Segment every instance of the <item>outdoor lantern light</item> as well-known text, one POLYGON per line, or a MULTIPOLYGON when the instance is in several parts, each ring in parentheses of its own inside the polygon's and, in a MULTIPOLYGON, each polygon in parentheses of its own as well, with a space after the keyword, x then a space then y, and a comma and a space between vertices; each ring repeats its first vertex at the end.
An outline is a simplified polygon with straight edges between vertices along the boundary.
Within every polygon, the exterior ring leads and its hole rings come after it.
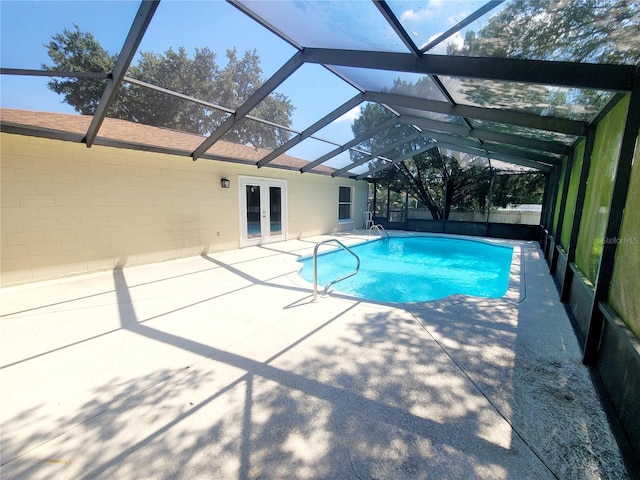
POLYGON ((221 187, 224 188, 229 188, 230 186, 230 180, 226 178, 221 178, 221 187))

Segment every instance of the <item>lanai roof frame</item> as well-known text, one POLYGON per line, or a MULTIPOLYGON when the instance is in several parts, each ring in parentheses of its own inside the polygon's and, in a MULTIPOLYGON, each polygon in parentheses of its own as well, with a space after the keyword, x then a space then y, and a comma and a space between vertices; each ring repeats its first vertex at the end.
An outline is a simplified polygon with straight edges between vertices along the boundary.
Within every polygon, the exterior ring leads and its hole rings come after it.
MULTIPOLYGON (((333 48, 297 39, 289 24, 284 26, 264 15, 265 10, 274 7, 270 2, 255 3, 239 0, 227 0, 236 8, 295 48, 297 52, 242 105, 235 109, 218 105, 230 115, 191 155, 194 160, 204 155, 211 146, 242 119, 247 118, 279 128, 283 127, 248 113, 303 64, 319 64, 359 91, 364 101, 376 102, 395 112, 402 121, 424 132, 433 130, 424 126, 430 119, 410 121, 406 108, 415 107, 424 112, 438 112, 455 116, 465 131, 452 124, 442 133, 447 134, 456 128, 456 135, 481 144, 496 142, 530 149, 534 155, 566 155, 573 145, 563 146, 561 142, 528 138, 513 132, 508 133, 475 127, 473 119, 560 133, 579 138, 585 135, 589 122, 509 110, 458 104, 438 76, 465 77, 502 81, 535 83, 626 92, 632 90, 636 66, 631 65, 583 63, 579 62, 486 57, 470 57, 424 53, 448 37, 444 34, 419 49, 393 10, 392 2, 375 0, 370 4, 383 20, 394 32, 396 40, 392 49, 353 49, 352 44, 333 48), (347 67, 396 72, 411 72, 427 76, 445 101, 400 95, 382 91, 372 91, 360 85, 341 70, 347 67)), ((159 3, 155 0, 141 3, 114 71, 107 74, 107 87, 84 141, 89 147, 95 137, 109 102, 121 82, 131 81, 143 88, 161 88, 126 77, 125 71, 159 3)), ((353 149, 354 145, 311 136, 308 131, 313 127, 317 130, 339 115, 339 110, 335 110, 307 129, 284 129, 294 134, 293 138, 257 163, 258 168, 264 166, 280 154, 306 137, 316 138, 338 147, 331 152, 353 149)), ((104 73, 80 72, 57 72, 2 68, 4 74, 68 76, 104 78, 104 73)), ((487 2, 466 17, 446 33, 450 35, 503 3, 499 1, 487 2)), ((310 162, 314 165, 300 171, 307 172, 332 157, 328 154, 310 162)), ((600 111, 604 111, 619 100, 617 92, 600 111)), ((306 32, 307 38, 312 38, 315 32, 306 32)), ((456 146, 458 139, 453 137, 451 145, 456 146)), ((188 101, 207 102, 190 97, 188 101)), ((179 95, 168 88, 165 93, 179 95)), ((286 8, 286 4, 279 4, 278 9, 286 8)))

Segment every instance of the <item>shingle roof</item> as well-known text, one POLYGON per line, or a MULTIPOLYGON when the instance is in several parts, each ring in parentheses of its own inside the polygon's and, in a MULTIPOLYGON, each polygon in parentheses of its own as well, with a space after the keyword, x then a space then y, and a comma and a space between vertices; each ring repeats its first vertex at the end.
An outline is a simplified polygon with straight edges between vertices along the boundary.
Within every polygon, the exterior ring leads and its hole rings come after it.
MULTIPOLYGON (((125 148, 138 149, 171 153, 188 157, 203 141, 205 137, 199 135, 112 118, 105 118, 97 137, 96 144, 125 148)), ((92 120, 92 116, 23 110, 19 109, 0 108, 0 128, 5 132, 47 137, 71 141, 82 142, 92 120)), ((207 152, 204 158, 241 163, 255 164, 270 152, 270 150, 237 144, 225 141, 217 141, 207 152)), ((292 169, 298 170, 310 162, 288 155, 281 155, 270 163, 269 167, 292 169)), ((313 170, 314 173, 330 174, 334 169, 320 165, 313 170)))

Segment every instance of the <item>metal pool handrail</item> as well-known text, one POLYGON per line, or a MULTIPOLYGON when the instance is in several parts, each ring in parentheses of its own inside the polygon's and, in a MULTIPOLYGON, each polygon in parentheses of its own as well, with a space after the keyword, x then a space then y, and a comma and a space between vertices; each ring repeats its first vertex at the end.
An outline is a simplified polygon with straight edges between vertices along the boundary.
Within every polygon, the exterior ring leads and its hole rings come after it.
POLYGON ((357 263, 355 271, 328 283, 325 287, 323 292, 323 296, 327 294, 329 288, 334 284, 357 274, 360 267, 360 258, 349 248, 337 239, 329 239, 317 243, 314 249, 313 258, 313 275, 314 279, 313 296, 313 301, 317 301, 317 252, 319 247, 323 244, 332 242, 336 243, 356 258, 357 263))
POLYGON ((384 234, 388 240, 390 238, 388 233, 383 226, 379 224, 376 224, 371 226, 369 230, 370 235, 372 230, 376 230, 380 235, 382 238, 383 234, 384 234))

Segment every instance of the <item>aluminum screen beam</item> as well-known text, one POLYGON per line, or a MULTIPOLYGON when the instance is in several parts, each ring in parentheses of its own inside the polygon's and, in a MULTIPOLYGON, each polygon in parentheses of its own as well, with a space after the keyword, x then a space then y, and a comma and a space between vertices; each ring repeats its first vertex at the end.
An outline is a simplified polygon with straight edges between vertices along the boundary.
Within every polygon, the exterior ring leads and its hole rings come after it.
MULTIPOLYGON (((235 110, 215 104, 210 102, 204 101, 194 97, 176 92, 171 90, 129 77, 125 76, 124 81, 129 83, 163 93, 174 97, 179 98, 213 109, 231 114, 235 114, 235 110)), ((267 125, 296 134, 300 134, 300 131, 266 120, 250 115, 246 115, 245 118, 262 124, 267 125)), ((328 140, 318 138, 316 139, 330 143, 337 144, 328 140)))
POLYGON ((236 0, 225 0, 230 4, 259 24, 288 43, 296 49, 301 50, 303 46, 270 23, 255 13, 249 8, 248 8, 242 3, 236 0))
POLYGON ((510 148, 507 146, 494 144, 486 141, 481 147, 491 153, 504 154, 516 157, 525 157, 530 160, 551 165, 561 165, 562 160, 556 157, 537 152, 526 151, 510 148))
MULTIPOLYGON (((75 133, 15 124, 8 124, 3 121, 0 125, 0 131, 15 134, 80 143, 84 137, 84 133, 75 133)), ((121 140, 112 139, 97 137, 93 145, 97 145, 130 150, 158 153, 183 157, 190 157, 190 151, 173 148, 130 142, 121 140)), ((207 160, 218 161, 255 166, 254 161, 240 159, 218 154, 214 155, 206 154, 200 158, 207 160)), ((273 168, 288 170, 297 170, 297 168, 288 166, 274 165, 273 168)), ((328 175, 328 173, 317 172, 320 174, 328 175)))
POLYGON ((475 148, 483 148, 482 144, 479 140, 456 136, 438 132, 434 132, 423 130, 422 132, 422 136, 440 142, 447 142, 453 144, 475 148))
MULTIPOLYGON (((179 98, 213 109, 231 114, 235 114, 235 110, 205 101, 199 99, 188 95, 183 94, 139 80, 125 76, 124 81, 129 83, 163 93, 174 97, 179 98)), ((266 120, 250 115, 246 115, 245 118, 256 122, 296 134, 297 135, 302 133, 301 131, 270 121, 266 120)), ((311 138, 338 146, 341 144, 339 143, 319 137, 311 136, 311 138)))
POLYGON ((220 139, 265 98, 270 94, 302 65, 302 55, 299 51, 273 75, 264 83, 228 118, 199 146, 195 149, 191 156, 195 160, 202 156, 210 147, 220 139))
POLYGON ((484 141, 492 141, 556 154, 567 155, 571 152, 571 147, 560 142, 549 141, 481 129, 475 128, 470 131, 465 127, 445 122, 405 115, 401 115, 398 119, 399 122, 411 124, 427 131, 437 131, 454 134, 460 136, 477 139, 484 141))
POLYGON ((5 75, 39 76, 42 77, 54 77, 91 79, 102 80, 109 79, 112 75, 109 73, 95 72, 85 72, 63 71, 29 69, 7 68, 0 68, 0 74, 5 75))
POLYGON ((346 66, 390 71, 463 77, 512 82, 519 82, 577 88, 619 91, 631 91, 634 65, 595 64, 518 59, 456 56, 424 54, 420 59, 416 59, 413 54, 403 53, 313 48, 304 48, 304 62, 340 66, 346 66))
POLYGON ((366 91, 366 100, 381 103, 392 106, 402 107, 482 120, 550 131, 571 135, 584 136, 586 131, 587 123, 568 119, 553 117, 545 117, 534 114, 464 105, 452 106, 445 102, 438 101, 402 95, 366 91))
POLYGON ((358 160, 342 168, 332 172, 332 177, 340 175, 354 168, 383 155, 388 152, 408 143, 421 136, 420 132, 416 132, 416 133, 404 138, 397 141, 392 144, 382 148, 370 153, 368 157, 358 160))
MULTIPOLYGON (((419 59, 423 56, 423 52, 414 42, 395 14, 385 0, 373 0, 374 3, 383 16, 403 42, 415 58, 419 59)), ((441 81, 436 75, 429 75, 429 77, 433 82, 436 87, 451 106, 455 105, 453 98, 441 81)))
POLYGON ((108 110, 114 101, 127 71, 135 55, 137 50, 159 4, 159 0, 147 1, 141 1, 141 3, 118 58, 102 95, 99 103, 93 116, 84 140, 88 148, 92 145, 103 122, 108 110))
POLYGON ((461 137, 435 132, 423 131, 422 136, 433 139, 438 141, 441 147, 443 142, 452 145, 463 147, 479 149, 490 154, 501 154, 510 156, 516 158, 522 157, 532 161, 538 162, 550 165, 558 165, 562 162, 560 159, 537 152, 532 152, 515 149, 502 145, 498 145, 490 143, 482 143, 478 140, 461 137))
POLYGON ((204 101, 188 95, 182 94, 178 92, 154 85, 131 77, 125 76, 122 81, 145 88, 163 93, 174 97, 183 99, 193 103, 196 103, 209 108, 232 114, 235 113, 235 110, 228 108, 209 102, 204 101))
POLYGON ((408 142, 420 136, 432 139, 438 141, 438 146, 456 151, 460 151, 482 157, 489 157, 525 166, 544 170, 549 165, 555 165, 560 163, 560 160, 554 157, 547 156, 537 152, 525 152, 499 145, 489 143, 481 144, 479 139, 452 136, 444 133, 424 131, 420 133, 399 141, 381 150, 372 153, 371 156, 352 163, 332 173, 332 176, 337 176, 342 174, 408 142))
POLYGON ((433 40, 421 47, 421 51, 424 52, 428 51, 448 38, 452 35, 482 16, 503 2, 505 0, 494 0, 489 2, 455 25, 445 32, 443 33, 433 40))
POLYGON ((373 2, 383 16, 415 58, 420 58, 423 54, 422 52, 413 41, 407 32, 385 0, 373 0, 373 2))
POLYGON ((548 173, 552 171, 554 167, 527 160, 527 159, 517 157, 513 157, 506 155, 498 154, 493 154, 489 155, 491 159, 499 160, 504 162, 531 168, 536 169, 543 173, 548 173))
POLYGON ((6 133, 59 140, 80 143, 84 137, 84 133, 76 133, 48 128, 36 127, 28 125, 19 124, 3 121, 0 124, 0 131, 6 133))
POLYGON ((478 129, 475 129, 467 134, 469 137, 476 138, 485 141, 492 141, 511 145, 561 155, 569 155, 571 152, 571 147, 565 144, 558 142, 548 141, 508 134, 478 129))
POLYGON ((317 166, 363 142, 380 132, 394 126, 398 121, 396 117, 394 117, 389 119, 373 129, 362 134, 352 140, 311 162, 300 169, 301 173, 307 172, 317 166))
POLYGON ((544 165, 534 161, 529 160, 525 158, 495 153, 489 153, 481 149, 468 147, 448 143, 437 143, 440 147, 485 158, 490 158, 503 161, 514 164, 537 169, 544 172, 548 172, 552 169, 548 165, 544 165))
POLYGON ((490 143, 481 143, 479 140, 445 134, 437 132, 432 132, 424 130, 421 136, 439 141, 439 146, 443 146, 443 142, 449 145, 455 145, 461 147, 474 148, 489 153, 489 155, 502 154, 514 157, 514 158, 525 157, 529 160, 544 163, 550 165, 556 165, 561 163, 560 159, 542 154, 538 152, 526 152, 501 145, 497 145, 490 143))
POLYGON ((556 167, 551 166, 533 161, 525 158, 506 155, 501 154, 497 153, 491 153, 488 158, 492 159, 499 160, 504 162, 527 167, 536 169, 544 173, 552 172, 556 167))
MULTIPOLYGON (((616 93, 612 97, 607 104, 602 107, 598 113, 594 115, 592 119, 588 123, 592 125, 596 125, 626 96, 624 93, 616 93)), ((639 66, 640 69, 640 63, 639 66)))
POLYGON ((434 83, 436 87, 445 98, 448 104, 452 106, 456 106, 456 103, 451 95, 439 78, 435 75, 428 75, 434 83))
POLYGON ((360 93, 349 100, 306 129, 299 135, 291 139, 287 142, 274 150, 256 163, 259 168, 269 163, 282 154, 307 138, 333 121, 357 106, 362 103, 364 97, 364 93, 360 93))
POLYGON ((358 180, 361 180, 372 174, 390 167, 396 164, 413 157, 414 156, 420 154, 437 147, 436 143, 429 143, 429 144, 417 150, 403 155, 395 159, 392 159, 391 162, 380 165, 371 169, 367 172, 361 175, 354 177, 358 180))
POLYGON ((613 188, 605 231, 601 255, 596 277, 595 284, 583 354, 583 364, 594 364, 598 357, 598 351, 604 335, 604 318, 600 309, 608 305, 610 287, 612 282, 617 249, 621 232, 624 215, 634 215, 635 204, 631 207, 627 204, 635 153, 637 146, 637 139, 640 128, 640 69, 636 78, 636 86, 631 94, 619 152, 613 188))

